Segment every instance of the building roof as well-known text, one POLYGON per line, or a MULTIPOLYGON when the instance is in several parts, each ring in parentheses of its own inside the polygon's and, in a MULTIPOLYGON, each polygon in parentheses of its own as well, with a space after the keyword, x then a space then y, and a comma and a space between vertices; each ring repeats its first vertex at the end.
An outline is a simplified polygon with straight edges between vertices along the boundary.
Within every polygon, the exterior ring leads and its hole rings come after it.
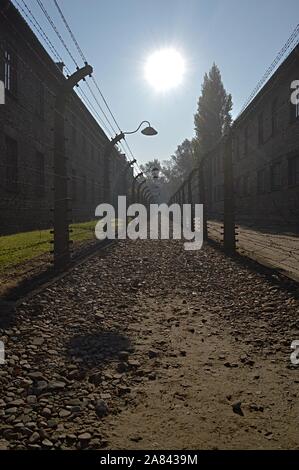
MULTIPOLYGON (((299 45, 297 45, 277 69, 248 105, 244 111, 240 114, 234 122, 234 124, 239 124, 251 114, 261 101, 272 89, 282 78, 287 71, 295 64, 293 63, 299 62, 299 45)), ((299 77, 299 71, 298 73, 298 79, 299 77)))

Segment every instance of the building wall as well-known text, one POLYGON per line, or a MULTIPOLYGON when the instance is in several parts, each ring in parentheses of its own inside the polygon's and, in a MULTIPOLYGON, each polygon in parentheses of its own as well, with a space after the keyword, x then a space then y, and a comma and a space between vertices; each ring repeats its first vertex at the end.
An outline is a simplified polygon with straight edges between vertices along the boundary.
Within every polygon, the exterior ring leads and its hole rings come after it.
MULTIPOLYGON (((5 12, 5 16, 0 15, 0 79, 6 82, 6 100, 6 104, 1 106, 0 122, 0 234, 50 227, 53 219, 53 184, 54 110, 57 91, 65 79, 61 71, 49 56, 12 4, 5 12)), ((65 129, 68 178, 68 194, 72 211, 69 220, 80 221, 93 219, 95 207, 103 201, 104 181, 103 169, 104 165, 104 151, 108 138, 74 91, 68 101, 65 114, 65 129)), ((115 150, 110 157, 109 162, 110 173, 109 177, 111 189, 114 180, 126 165, 125 158, 115 150)), ((113 187, 115 191, 127 191, 121 179, 113 187)), ((128 180, 133 177, 132 172, 127 175, 128 180)))
POLYGON ((299 79, 299 57, 297 48, 280 68, 265 89, 244 114, 236 121, 234 131, 233 160, 235 182, 236 206, 237 220, 254 224, 298 228, 299 216, 299 174, 293 178, 289 174, 294 163, 290 163, 291 158, 299 158, 299 118, 294 119, 295 106, 290 103, 291 90, 290 86, 293 80, 299 79))
MULTIPOLYGON (((233 140, 233 165, 236 221, 248 225, 274 227, 280 226, 283 230, 299 231, 299 116, 295 120, 294 106, 290 101, 292 80, 299 80, 299 46, 290 55, 245 111, 235 122, 232 130, 233 140)), ((206 199, 205 203, 208 217, 223 220, 224 202, 224 164, 223 143, 206 155, 204 166, 204 179, 206 199)))

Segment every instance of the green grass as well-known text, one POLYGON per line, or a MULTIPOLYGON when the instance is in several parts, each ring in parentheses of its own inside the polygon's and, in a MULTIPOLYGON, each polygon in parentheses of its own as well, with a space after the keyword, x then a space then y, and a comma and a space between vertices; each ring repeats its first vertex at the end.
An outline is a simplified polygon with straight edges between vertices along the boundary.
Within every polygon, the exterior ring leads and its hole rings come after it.
MULTIPOLYGON (((50 230, 44 230, 40 231, 25 232, 6 236, 0 236, 0 272, 13 268, 16 266, 46 253, 53 249, 53 245, 49 242, 54 239, 52 234, 50 234, 50 230)), ((74 231, 70 234, 70 238, 75 242, 94 239, 94 232, 96 221, 90 221, 88 222, 73 224, 69 227, 74 231)))

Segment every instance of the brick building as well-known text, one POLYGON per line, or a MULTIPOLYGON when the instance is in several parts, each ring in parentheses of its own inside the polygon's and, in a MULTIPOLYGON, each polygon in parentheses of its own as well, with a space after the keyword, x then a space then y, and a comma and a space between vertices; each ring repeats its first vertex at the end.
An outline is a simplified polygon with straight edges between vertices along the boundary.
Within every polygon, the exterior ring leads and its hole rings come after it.
MULTIPOLYGON (((284 61, 245 110, 236 120, 233 127, 233 171, 234 175, 236 219, 238 223, 243 223, 256 226, 279 227, 284 230, 299 231, 299 107, 291 103, 291 83, 295 80, 299 80, 299 46, 297 46, 284 61)), ((223 162, 223 149, 220 145, 209 154, 205 168, 205 176, 207 197, 206 204, 209 217, 222 220, 223 216, 224 185, 223 162)))
MULTIPOLYGON (((53 180, 54 112, 55 98, 59 88, 65 79, 63 73, 61 64, 55 64, 22 17, 9 1, 0 0, 0 79, 5 83, 6 95, 6 104, 0 106, 0 234, 50 227, 53 216, 53 180)), ((109 139, 74 91, 67 103, 65 119, 66 153, 68 160, 68 191, 73 222, 93 219, 95 207, 103 201, 104 191, 104 150, 109 139)), ((124 155, 115 150, 109 158, 110 189, 115 193, 125 194, 130 186, 133 178, 132 168, 127 171, 128 165, 124 155)))

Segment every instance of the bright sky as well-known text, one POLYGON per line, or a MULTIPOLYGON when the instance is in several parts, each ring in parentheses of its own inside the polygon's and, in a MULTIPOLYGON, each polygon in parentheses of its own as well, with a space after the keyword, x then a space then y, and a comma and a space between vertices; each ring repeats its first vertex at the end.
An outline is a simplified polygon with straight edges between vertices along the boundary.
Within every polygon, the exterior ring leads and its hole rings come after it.
MULTIPOLYGON (((221 71, 224 84, 228 92, 232 93, 235 116, 298 23, 299 15, 299 0, 209 0, 57 0, 89 62, 94 68, 96 78, 123 131, 133 131, 143 119, 149 120, 160 133, 155 137, 145 137, 140 134, 128 137, 128 141, 138 161, 142 163, 155 158, 167 160, 185 138, 192 138, 194 134, 193 118, 204 75, 215 61, 221 71), (183 58, 186 68, 181 84, 165 93, 159 93, 146 81, 144 71, 146 58, 163 47, 176 49, 183 58)), ((73 69, 66 52, 55 36, 35 0, 25 0, 27 4, 59 50, 66 63, 73 69)), ((42 0, 74 54, 76 52, 51 0, 42 0)))

